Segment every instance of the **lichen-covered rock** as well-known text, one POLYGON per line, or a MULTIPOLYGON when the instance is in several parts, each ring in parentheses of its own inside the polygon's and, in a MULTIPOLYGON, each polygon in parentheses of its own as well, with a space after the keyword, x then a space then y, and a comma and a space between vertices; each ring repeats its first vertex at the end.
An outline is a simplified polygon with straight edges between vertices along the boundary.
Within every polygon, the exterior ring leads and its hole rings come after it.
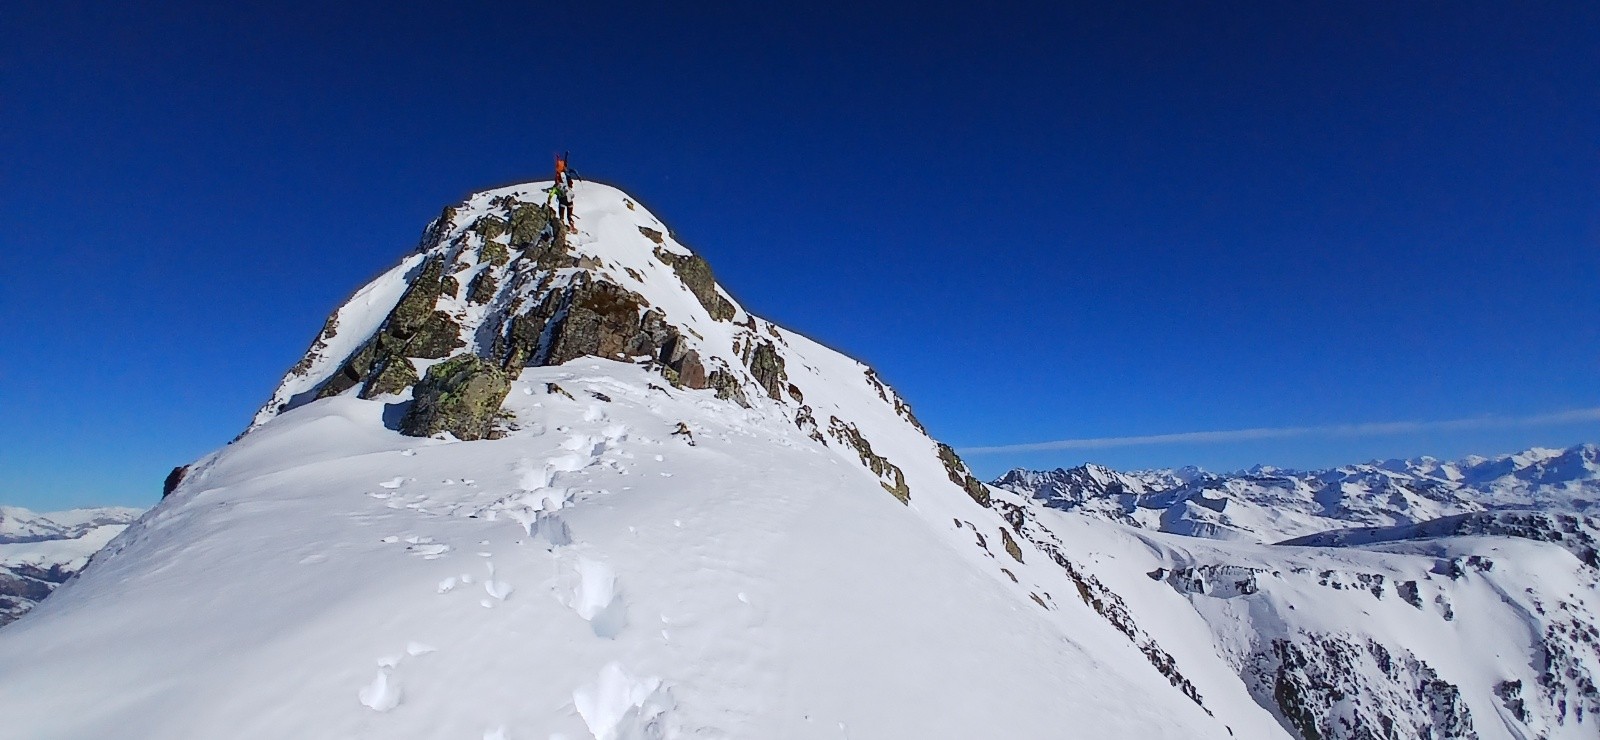
POLYGON ((405 340, 404 347, 395 355, 429 359, 445 358, 464 344, 460 338, 461 329, 458 323, 443 311, 434 311, 416 332, 405 340))
POLYGON ((1024 562, 1020 547, 1008 531, 1002 528, 1000 532, 1003 542, 1004 549, 1013 559, 1020 563, 1024 562))
POLYGON ((510 259, 509 253, 505 245, 497 241, 486 241, 479 250, 480 260, 498 267, 506 265, 510 259))
POLYGON ((447 275, 441 278, 440 285, 440 292, 441 296, 454 298, 460 293, 460 285, 458 280, 452 275, 447 275))
POLYGON ((731 400, 744 408, 750 408, 750 404, 744 393, 742 385, 737 376, 725 368, 719 367, 710 371, 707 377, 707 387, 713 389, 717 398, 723 400, 731 400))
POLYGON ((736 313, 734 306, 718 292, 713 274, 707 261, 698 255, 680 255, 659 248, 654 251, 658 259, 669 265, 711 316, 715 320, 722 321, 731 319, 736 313))
POLYGON ((744 359, 754 378, 773 400, 782 400, 782 391, 787 384, 787 377, 784 359, 770 342, 761 341, 746 349, 744 359))
POLYGON ((359 394, 360 398, 369 399, 386 394, 400 394, 420 380, 415 368, 408 358, 397 356, 391 356, 376 365, 359 394))
POLYGON ((863 465, 879 476, 881 486, 903 504, 909 504, 910 492, 902 470, 882 456, 875 453, 869 441, 864 438, 854 424, 843 421, 836 416, 830 416, 828 434, 838 441, 854 449, 858 454, 863 465))
POLYGON ((591 355, 611 359, 624 359, 642 354, 651 354, 649 343, 641 331, 645 302, 639 295, 608 282, 584 281, 568 293, 563 320, 553 325, 547 351, 539 364, 557 365, 578 357, 591 355))
POLYGON ((552 222, 554 215, 547 206, 523 203, 518 205, 512 210, 510 220, 510 242, 512 246, 521 247, 535 244, 546 225, 552 222))
POLYGON ((472 225, 471 230, 479 234, 487 241, 492 241, 507 232, 507 223, 503 219, 490 215, 481 217, 472 225))
POLYGON ((511 377, 493 363, 471 354, 462 354, 433 365, 415 387, 413 404, 401 420, 399 432, 411 436, 426 437, 446 431, 461 440, 483 439, 492 435, 496 418, 511 387, 511 377))
POLYGON ((991 505, 989 490, 984 484, 971 474, 970 470, 957 454, 954 449, 944 443, 937 443, 938 455, 944 466, 951 481, 962 488, 974 501, 987 508, 991 505))
POLYGON ((669 363, 668 367, 677 374, 677 385, 692 389, 703 389, 707 387, 708 381, 706 370, 697 351, 690 350, 674 363, 669 363))
POLYGON ((444 287, 443 260, 436 257, 426 261, 374 336, 349 357, 341 367, 317 390, 316 398, 323 398, 336 395, 364 382, 376 367, 394 357, 441 358, 462 345, 459 325, 446 314, 434 309, 444 287))
POLYGON ((498 287, 498 282, 490 270, 482 270, 469 281, 466 298, 469 303, 484 304, 492 300, 498 287))

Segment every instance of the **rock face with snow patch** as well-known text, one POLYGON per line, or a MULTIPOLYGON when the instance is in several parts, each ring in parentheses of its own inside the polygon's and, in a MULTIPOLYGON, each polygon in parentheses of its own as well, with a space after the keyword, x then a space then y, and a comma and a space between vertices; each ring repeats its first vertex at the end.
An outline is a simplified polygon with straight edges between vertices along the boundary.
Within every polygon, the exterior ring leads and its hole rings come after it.
MULTIPOLYGON (((714 387, 722 398, 744 401, 747 387, 778 401, 787 384, 782 357, 770 340, 756 338, 759 328, 753 316, 734 327, 731 347, 707 348, 700 325, 732 322, 740 312, 715 281, 708 263, 656 229, 640 224, 631 239, 650 242, 653 248, 636 251, 629 265, 574 246, 571 235, 524 186, 480 194, 449 208, 427 228, 419 252, 330 317, 321 335, 255 420, 257 424, 314 398, 326 398, 359 386, 361 398, 413 395, 423 382, 430 398, 437 395, 443 379, 424 379, 417 366, 451 356, 452 370, 473 357, 474 378, 489 378, 489 364, 512 376, 525 367, 559 365, 584 356, 651 363, 671 384, 694 389, 714 387), (351 329, 341 316, 371 307, 353 305, 378 292, 398 295, 397 301, 368 336, 359 336, 371 320, 351 329), (678 305, 670 315, 645 295, 646 274, 654 291, 687 291, 698 305, 678 305), (343 332, 352 351, 341 359, 329 355, 329 342, 343 332)), ((431 403, 425 414, 409 413, 401 433, 425 436, 446 431, 462 439, 479 439, 492 432, 484 426, 496 409, 474 409, 472 413, 438 413, 431 403)), ((586 184, 596 197, 617 197, 615 192, 586 184)))

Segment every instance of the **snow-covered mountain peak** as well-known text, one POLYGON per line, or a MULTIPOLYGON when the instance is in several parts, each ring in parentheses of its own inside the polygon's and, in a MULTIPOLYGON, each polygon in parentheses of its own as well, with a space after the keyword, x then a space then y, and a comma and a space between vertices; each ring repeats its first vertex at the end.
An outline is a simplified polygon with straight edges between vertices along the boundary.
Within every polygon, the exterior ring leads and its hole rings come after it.
POLYGON ((0 695, 9 724, 64 736, 239 737, 338 736, 429 737, 1045 737, 1069 720, 1092 736, 1216 738, 1272 732, 1276 722, 1194 638, 1160 643, 1128 619, 1123 600, 1043 533, 1024 538, 1025 500, 984 487, 951 448, 931 439, 903 400, 866 365, 746 312, 712 278, 710 269, 633 198, 595 182, 577 186, 576 229, 551 223, 538 182, 475 194, 431 223, 419 248, 340 307, 243 436, 171 477, 166 499, 105 549, 86 573, 0 635, 0 676, 19 676, 0 695), (81 707, 73 697, 112 695, 137 682, 134 673, 170 677, 123 701, 81 707), (24 668, 72 651, 45 676, 23 676, 24 668), (118 632, 132 614, 143 631, 135 641, 118 632))
POLYGON ((1594 523, 1573 518, 1463 520, 1419 544, 1389 531, 1341 538, 1337 547, 1290 547, 1178 537, 1303 528, 1294 506, 1342 517, 1369 484, 1418 521, 1436 508, 1423 492, 1390 485, 1399 474, 1353 466, 1314 480, 1275 470, 1226 477, 1192 469, 1123 474, 1101 466, 1011 475, 1025 492, 985 487, 950 448, 931 439, 896 392, 864 364, 747 313, 660 220, 616 188, 580 183, 575 229, 552 223, 539 182, 476 193, 431 223, 418 249, 340 306, 243 436, 168 478, 168 495, 45 602, 0 632, 0 710, 12 735, 32 737, 737 738, 1367 738, 1372 737, 1591 738, 1600 709, 1596 696, 1594 523), (1118 525, 1058 510, 1099 508, 1118 525))

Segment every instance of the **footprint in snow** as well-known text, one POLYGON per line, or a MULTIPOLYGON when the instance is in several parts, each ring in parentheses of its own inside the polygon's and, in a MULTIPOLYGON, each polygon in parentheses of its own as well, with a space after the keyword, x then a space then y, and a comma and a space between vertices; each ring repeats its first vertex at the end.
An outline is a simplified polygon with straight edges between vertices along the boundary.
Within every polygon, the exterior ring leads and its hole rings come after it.
POLYGON ((580 687, 573 692, 573 705, 591 734, 598 740, 659 736, 664 715, 676 707, 670 692, 659 678, 635 676, 619 663, 613 662, 604 667, 594 683, 580 687))
POLYGON ((407 644, 406 650, 407 654, 414 657, 438 651, 436 648, 421 642, 412 641, 407 644))
POLYGON ((372 682, 358 692, 358 698, 361 704, 377 712, 387 712, 400 704, 401 694, 399 685, 391 678, 386 670, 380 668, 372 682))
POLYGON ((435 543, 431 544, 408 545, 407 551, 428 560, 437 559, 441 557, 452 549, 449 545, 435 543))
POLYGON ((626 608, 616 582, 615 570, 604 563, 581 557, 576 567, 579 582, 574 591, 572 606, 579 616, 589 622, 596 636, 609 639, 615 638, 626 625, 626 608))
POLYGON ((513 587, 508 583, 495 579, 495 572, 493 562, 486 562, 488 576, 484 583, 485 590, 488 595, 493 598, 500 601, 506 600, 513 591, 513 587))

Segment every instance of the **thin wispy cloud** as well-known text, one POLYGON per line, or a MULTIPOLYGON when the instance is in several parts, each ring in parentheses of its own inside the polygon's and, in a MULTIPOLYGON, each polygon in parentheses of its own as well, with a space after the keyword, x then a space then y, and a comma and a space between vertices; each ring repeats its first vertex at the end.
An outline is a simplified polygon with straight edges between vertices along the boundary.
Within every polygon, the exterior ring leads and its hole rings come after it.
POLYGON ((1130 436, 1069 439, 1030 443, 962 448, 961 453, 968 454, 1031 452, 1171 444, 1200 444, 1300 437, 1362 437, 1440 431, 1458 431, 1503 428, 1549 426, 1600 421, 1600 407, 1520 417, 1490 416, 1448 420, 1391 422, 1291 427, 1267 427, 1130 436))

